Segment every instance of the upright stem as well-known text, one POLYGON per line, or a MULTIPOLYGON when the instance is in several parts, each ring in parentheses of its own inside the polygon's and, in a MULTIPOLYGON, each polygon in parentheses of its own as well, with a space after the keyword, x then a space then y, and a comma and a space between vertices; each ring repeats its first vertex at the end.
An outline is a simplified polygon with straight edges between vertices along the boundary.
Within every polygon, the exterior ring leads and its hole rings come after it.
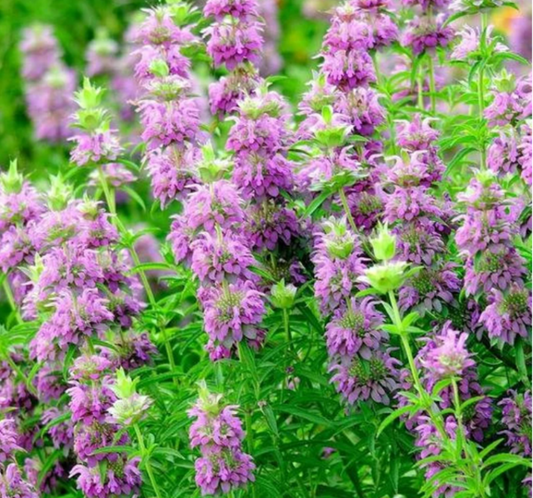
MULTIPOLYGON (((117 215, 116 209, 115 196, 113 191, 109 187, 101 166, 98 171, 100 181, 108 207, 112 216, 112 221, 121 233, 125 233, 126 229, 117 215)), ((128 250, 135 266, 139 268, 138 272, 149 302, 155 312, 157 309, 157 303, 148 279, 144 270, 140 268, 141 262, 137 253, 133 245, 129 245, 128 250)), ((167 332, 166 326, 161 326, 166 351, 168 359, 172 372, 175 372, 175 363, 172 349, 167 332)), ((179 384, 177 379, 173 378, 174 385, 178 386, 179 384)))
POLYGON ((436 92, 435 75, 435 71, 433 58, 431 54, 428 54, 428 62, 429 82, 430 92, 431 110, 434 115, 436 112, 436 92))
POLYGON ((157 498, 162 498, 161 492, 158 486, 156 478, 149 460, 144 442, 143 436, 138 424, 134 424, 134 428, 139 445, 142 455, 142 460, 146 468, 150 481, 155 493, 157 498))
POLYGON ((418 103, 418 107, 420 111, 424 111, 425 109, 424 103, 423 88, 423 71, 422 64, 420 64, 419 67, 419 73, 417 79, 417 87, 418 103))
POLYGON ((372 52, 371 50, 371 58, 372 58, 376 76, 376 83, 378 87, 378 89, 381 84, 381 75, 379 63, 378 58, 378 54, 377 50, 373 50, 372 52))
POLYGON ((339 191, 339 195, 341 202, 349 223, 351 227, 355 234, 358 234, 359 232, 356 225, 350 210, 344 189, 345 188, 341 188, 339 191))
MULTIPOLYGON (((485 68, 483 64, 480 67, 478 77, 478 98, 479 118, 482 123, 484 119, 485 101, 485 91, 484 86, 485 72, 485 68)), ((487 155, 486 146, 484 142, 481 146, 481 166, 482 170, 485 170, 487 166, 487 155)), ((482 36, 485 36, 486 31, 487 27, 487 14, 482 12, 481 17, 481 30, 482 36)))
POLYGON ((15 316, 17 323, 22 323, 23 321, 18 310, 9 282, 7 273, 3 276, 3 281, 2 283, 4 292, 6 296, 9 305, 15 316))
POLYGON ((289 350, 293 349, 292 348, 292 336, 290 328, 290 320, 289 311, 285 308, 283 308, 283 318, 285 333, 289 347, 289 350))
MULTIPOLYGON (((248 453, 253 457, 254 447, 254 440, 252 426, 252 418, 251 413, 248 409, 245 414, 246 435, 248 447, 248 453)), ((256 489, 254 484, 252 482, 251 486, 252 490, 252 496, 255 498, 256 496, 256 489)))

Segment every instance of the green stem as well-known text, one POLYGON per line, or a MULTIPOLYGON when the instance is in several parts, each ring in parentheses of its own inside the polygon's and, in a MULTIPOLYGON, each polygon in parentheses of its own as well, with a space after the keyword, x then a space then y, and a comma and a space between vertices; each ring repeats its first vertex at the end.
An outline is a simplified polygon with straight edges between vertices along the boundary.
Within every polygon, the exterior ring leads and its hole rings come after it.
POLYGON ((434 115, 436 112, 436 94, 435 73, 434 62, 430 53, 428 56, 428 64, 429 80, 430 92, 431 110, 434 115))
POLYGON ((420 64, 419 72, 417 80, 417 87, 418 103, 418 107, 420 111, 424 111, 425 109, 424 103, 423 88, 423 71, 422 64, 420 64))
MULTIPOLYGON (((103 192, 111 214, 113 222, 118 229, 122 234, 126 234, 126 229, 117 215, 114 192, 109 187, 101 166, 99 169, 99 177, 103 192)), ((146 294, 152 308, 157 311, 157 303, 153 292, 147 277, 145 271, 138 267, 142 264, 138 255, 133 245, 129 245, 128 250, 135 266, 139 269, 138 272, 146 294)), ((165 326, 161 326, 165 348, 170 366, 173 374, 176 366, 175 364, 173 352, 165 326)), ((177 387, 179 383, 177 378, 173 378, 173 381, 177 387)))
MULTIPOLYGON (((253 457, 254 449, 254 441, 252 425, 253 421, 252 420, 252 414, 248 409, 245 414, 246 435, 248 447, 248 453, 253 457)), ((255 498, 256 496, 256 487, 252 482, 251 486, 252 492, 252 496, 255 498)))
POLYGON ((142 460, 146 468, 152 486, 157 498, 162 498, 162 495, 157 483, 152 467, 149 460, 144 442, 143 435, 137 423, 133 425, 142 455, 142 460))
POLYGON ((289 311, 285 308, 283 308, 283 320, 285 333, 289 347, 289 350, 292 349, 292 336, 290 326, 290 320, 289 311))
POLYGON ((356 225, 349 207, 344 188, 339 189, 339 195, 341 202, 349 223, 351 227, 355 234, 358 234, 359 232, 356 225))
POLYGON ((378 54, 377 50, 373 50, 372 52, 371 50, 371 57, 373 61, 374 68, 376 76, 376 84, 378 88, 380 87, 381 83, 381 78, 380 67, 378 59, 378 54))
POLYGON ((22 323, 23 321, 18 310, 8 279, 8 275, 5 273, 3 280, 3 289, 7 299, 9 305, 15 316, 17 323, 22 323))
MULTIPOLYGON (((482 123, 484 119, 485 103, 485 91, 484 86, 485 72, 485 68, 483 64, 482 64, 479 70, 478 81, 478 98, 479 118, 482 123)), ((487 166, 487 157, 486 144, 483 142, 481 145, 481 166, 482 170, 485 170, 487 166)), ((487 15, 486 13, 482 13, 481 18, 481 30, 482 36, 485 36, 486 31, 488 22, 487 15)))

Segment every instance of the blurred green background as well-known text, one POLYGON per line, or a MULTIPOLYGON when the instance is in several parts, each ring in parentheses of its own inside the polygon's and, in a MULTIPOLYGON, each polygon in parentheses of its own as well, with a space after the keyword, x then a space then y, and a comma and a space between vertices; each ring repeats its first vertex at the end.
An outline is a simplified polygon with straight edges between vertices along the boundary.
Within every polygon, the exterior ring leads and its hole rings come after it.
MULTIPOLYGON (((64 161, 65 151, 60 147, 34 142, 32 135, 32 126, 26 114, 22 80, 20 75, 21 57, 18 48, 23 28, 36 22, 50 24, 64 52, 64 59, 67 65, 75 69, 80 77, 83 73, 87 44, 94 38, 96 30, 102 26, 115 39, 120 42, 131 18, 139 9, 149 7, 157 4, 143 0, 0 0, 0 168, 5 168, 10 160, 18 157, 21 169, 37 171, 42 168, 47 169, 64 161)), ((302 5, 305 0, 281 0, 279 4, 280 10, 280 22, 284 27, 279 47, 285 62, 283 73, 288 77, 282 82, 278 83, 289 98, 299 95, 305 88, 305 84, 317 62, 314 57, 319 49, 322 37, 327 26, 323 20, 311 20, 302 16, 302 5)))

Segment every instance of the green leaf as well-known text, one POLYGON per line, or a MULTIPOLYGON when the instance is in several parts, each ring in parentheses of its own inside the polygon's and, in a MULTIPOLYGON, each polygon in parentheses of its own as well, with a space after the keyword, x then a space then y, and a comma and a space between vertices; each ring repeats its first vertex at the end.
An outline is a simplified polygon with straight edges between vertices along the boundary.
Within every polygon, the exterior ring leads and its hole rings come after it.
POLYGON ((397 419, 406 414, 412 412, 413 408, 412 406, 408 405, 394 411, 385 418, 381 423, 377 431, 376 437, 379 437, 384 430, 393 422, 397 419))
POLYGON ((331 193, 330 191, 324 191, 318 195, 307 207, 302 215, 303 219, 309 217, 330 197, 331 193))

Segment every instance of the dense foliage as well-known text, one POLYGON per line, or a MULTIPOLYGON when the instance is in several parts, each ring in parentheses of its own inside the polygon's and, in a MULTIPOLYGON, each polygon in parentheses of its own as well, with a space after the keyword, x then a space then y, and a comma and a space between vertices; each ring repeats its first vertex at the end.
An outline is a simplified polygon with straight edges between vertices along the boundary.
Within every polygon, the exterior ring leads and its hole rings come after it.
POLYGON ((70 9, 102 14, 109 22, 93 23, 94 37, 85 48, 62 46, 50 24, 17 26, 19 43, 6 51, 8 61, 20 60, 20 77, 1 82, 15 98, 2 114, 3 154, 11 160, 0 175, 0 278, 2 285, 0 341, 0 497, 189 497, 207 495, 238 497, 483 498, 531 496, 531 276, 532 90, 529 40, 523 36, 532 25, 513 3, 496 0, 351 0, 341 3, 309 1, 208 0, 200 4, 170 0, 154 7, 133 4, 116 15, 106 3, 74 2, 70 9), (110 36, 125 29, 122 42, 110 36), (23 106, 27 121, 15 118, 23 106))

